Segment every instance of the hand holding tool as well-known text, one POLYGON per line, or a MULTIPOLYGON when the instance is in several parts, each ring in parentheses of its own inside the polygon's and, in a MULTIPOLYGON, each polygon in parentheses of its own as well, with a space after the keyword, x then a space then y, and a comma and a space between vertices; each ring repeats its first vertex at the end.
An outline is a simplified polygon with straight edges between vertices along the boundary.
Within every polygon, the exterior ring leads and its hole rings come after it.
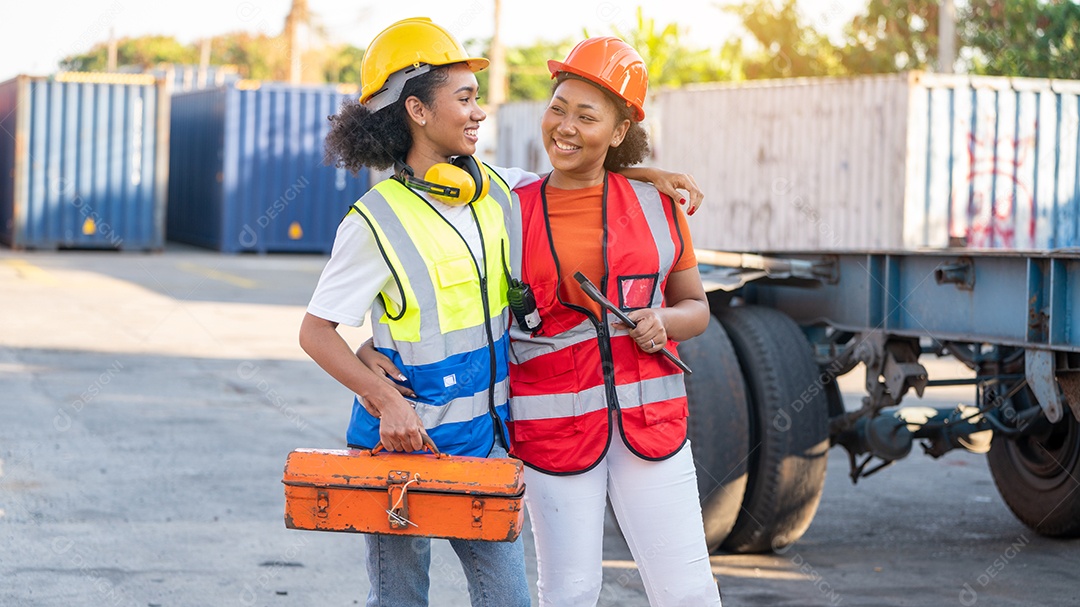
MULTIPOLYGON (((585 275, 580 272, 575 272, 574 277, 580 285, 585 294, 598 304, 613 314, 622 322, 632 329, 636 327, 636 323, 625 314, 598 289, 585 275)), ((658 352, 665 356, 687 374, 692 374, 691 369, 677 357, 665 348, 658 352)))

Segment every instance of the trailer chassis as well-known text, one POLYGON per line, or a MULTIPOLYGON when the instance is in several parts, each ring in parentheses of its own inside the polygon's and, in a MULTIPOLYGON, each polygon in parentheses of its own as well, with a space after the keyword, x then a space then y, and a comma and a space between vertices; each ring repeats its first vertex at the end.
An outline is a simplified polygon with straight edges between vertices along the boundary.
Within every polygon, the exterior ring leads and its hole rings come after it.
POLYGON ((804 331, 821 371, 820 382, 828 397, 829 446, 840 445, 848 452, 852 482, 874 474, 907 456, 918 439, 925 453, 936 458, 956 448, 987 454, 1000 492, 1019 519, 1047 535, 1080 536, 1080 523, 1064 520, 1080 512, 1080 500, 1070 499, 1065 508, 1068 514, 1047 523, 1023 494, 1057 495, 1063 482, 1077 484, 1073 474, 1080 466, 1080 251, 1023 252, 963 250, 754 254, 698 250, 698 259, 714 311, 735 307, 766 307, 792 318, 804 331), (973 404, 947 409, 900 407, 911 390, 920 398, 928 387, 970 385, 975 389, 973 404), (861 364, 866 368, 865 395, 859 408, 846 410, 834 381, 861 364), (974 371, 974 377, 931 378, 918 358, 925 354, 951 356, 974 371))

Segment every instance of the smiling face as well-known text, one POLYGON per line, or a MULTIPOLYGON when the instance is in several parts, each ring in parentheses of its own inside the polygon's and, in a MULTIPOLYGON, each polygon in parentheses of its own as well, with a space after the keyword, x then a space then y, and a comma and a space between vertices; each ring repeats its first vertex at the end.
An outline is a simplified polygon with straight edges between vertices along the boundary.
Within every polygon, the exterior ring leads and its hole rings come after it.
MULTIPOLYGON (((412 122, 413 146, 410 157, 416 152, 433 162, 443 162, 451 156, 472 155, 476 150, 478 127, 487 116, 478 106, 478 85, 475 75, 466 64, 462 63, 447 67, 447 80, 436 89, 430 104, 425 104, 415 97, 409 97, 406 101, 406 110, 412 122)), ((427 163, 416 161, 421 166, 427 163)))
POLYGON ((620 145, 630 125, 630 120, 619 120, 616 108, 608 97, 600 88, 582 80, 569 78, 558 85, 543 116, 541 126, 545 147, 554 170, 551 177, 552 184, 556 187, 585 187, 602 182, 604 161, 610 147, 620 145))

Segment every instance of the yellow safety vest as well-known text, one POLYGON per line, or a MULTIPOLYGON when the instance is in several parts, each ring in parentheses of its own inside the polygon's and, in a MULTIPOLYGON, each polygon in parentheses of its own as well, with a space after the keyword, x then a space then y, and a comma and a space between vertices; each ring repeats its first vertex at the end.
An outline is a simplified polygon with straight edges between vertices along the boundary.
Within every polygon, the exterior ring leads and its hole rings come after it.
MULTIPOLYGON (((507 265, 520 260, 520 216, 512 204, 509 188, 486 166, 493 179, 489 195, 469 206, 481 236, 482 249, 475 258, 461 234, 425 199, 394 178, 382 181, 355 203, 350 212, 359 214, 372 231, 399 295, 400 307, 385 290, 373 305, 373 344, 401 369, 416 397, 411 399, 427 431, 441 451, 457 455, 487 456, 497 435, 508 445, 505 426, 508 410, 508 348, 507 265)), ((379 422, 356 400, 347 437, 350 446, 368 448, 379 441, 379 422)))

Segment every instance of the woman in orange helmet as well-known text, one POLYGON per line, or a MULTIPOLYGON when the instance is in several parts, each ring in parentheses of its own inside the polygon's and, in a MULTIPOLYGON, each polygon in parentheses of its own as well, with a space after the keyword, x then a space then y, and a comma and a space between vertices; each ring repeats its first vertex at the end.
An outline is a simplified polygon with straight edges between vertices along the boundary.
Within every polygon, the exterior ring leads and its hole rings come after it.
POLYGON ((609 500, 639 568, 651 605, 720 605, 706 546, 693 461, 687 437, 687 403, 682 371, 659 351, 675 352, 676 342, 701 334, 708 324, 709 311, 684 217, 672 200, 652 186, 628 180, 617 172, 644 159, 649 147, 641 125, 648 81, 644 62, 634 49, 615 37, 583 40, 563 62, 548 62, 556 86, 540 126, 553 171, 542 180, 514 189, 521 206, 523 243, 520 280, 531 287, 537 302, 541 326, 528 331, 511 326, 510 419, 511 453, 526 462, 526 500, 535 540, 541 606, 595 606, 601 590, 605 504, 609 500), (586 296, 574 274, 582 273, 637 324, 631 330, 586 296))

